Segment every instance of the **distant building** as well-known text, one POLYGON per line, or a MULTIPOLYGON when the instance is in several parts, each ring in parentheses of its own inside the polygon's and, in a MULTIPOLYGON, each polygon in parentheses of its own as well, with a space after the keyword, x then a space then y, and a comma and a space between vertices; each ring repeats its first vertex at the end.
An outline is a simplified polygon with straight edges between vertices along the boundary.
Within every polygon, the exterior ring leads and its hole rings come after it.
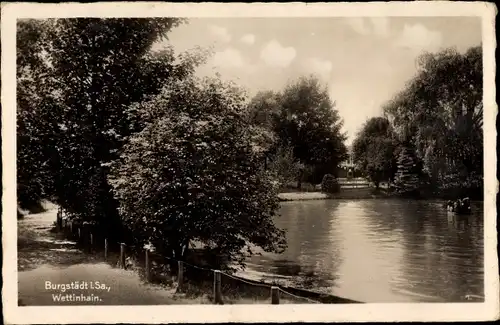
POLYGON ((361 177, 361 174, 356 165, 354 161, 354 154, 352 150, 352 148, 348 148, 348 158, 344 161, 340 163, 337 169, 337 177, 342 178, 357 177, 361 177))
POLYGON ((340 167, 343 168, 352 168, 354 169, 355 167, 353 154, 351 150, 349 150, 348 155, 348 159, 340 163, 340 167))

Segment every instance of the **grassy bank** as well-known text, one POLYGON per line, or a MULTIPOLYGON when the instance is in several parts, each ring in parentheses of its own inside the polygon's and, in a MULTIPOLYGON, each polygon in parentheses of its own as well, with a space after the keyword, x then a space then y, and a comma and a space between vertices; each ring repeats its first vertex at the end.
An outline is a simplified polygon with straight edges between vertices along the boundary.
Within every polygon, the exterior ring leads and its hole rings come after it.
POLYGON ((401 196, 395 193, 391 193, 382 188, 378 189, 371 188, 359 188, 341 189, 339 193, 331 194, 320 192, 321 191, 307 192, 298 191, 292 192, 283 192, 278 194, 280 201, 300 201, 313 200, 336 199, 375 199, 398 198, 403 198, 419 200, 454 200, 460 197, 468 196, 472 201, 483 201, 482 192, 474 193, 469 193, 462 195, 457 194, 453 192, 437 193, 423 192, 417 197, 407 197, 401 196))

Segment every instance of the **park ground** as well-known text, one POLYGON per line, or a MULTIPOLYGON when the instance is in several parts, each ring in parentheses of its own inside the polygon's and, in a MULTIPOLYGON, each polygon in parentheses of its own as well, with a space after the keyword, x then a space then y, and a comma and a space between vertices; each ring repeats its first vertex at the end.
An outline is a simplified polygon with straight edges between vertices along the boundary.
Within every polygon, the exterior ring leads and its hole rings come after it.
POLYGON ((172 293, 164 289, 144 284, 134 272, 120 269, 113 266, 109 263, 104 262, 100 256, 86 254, 76 248, 76 243, 65 239, 62 234, 53 231, 53 223, 56 219, 56 207, 51 207, 45 212, 27 215, 18 222, 18 282, 19 302, 23 305, 47 305, 76 304, 72 302, 61 303, 53 300, 53 294, 59 294, 61 290, 49 290, 44 287, 49 280, 52 284, 68 284, 74 281, 105 284, 110 290, 88 289, 64 292, 63 294, 73 294, 89 296, 93 295, 99 297, 100 301, 88 302, 88 304, 109 305, 148 305, 171 304, 176 302, 172 293))

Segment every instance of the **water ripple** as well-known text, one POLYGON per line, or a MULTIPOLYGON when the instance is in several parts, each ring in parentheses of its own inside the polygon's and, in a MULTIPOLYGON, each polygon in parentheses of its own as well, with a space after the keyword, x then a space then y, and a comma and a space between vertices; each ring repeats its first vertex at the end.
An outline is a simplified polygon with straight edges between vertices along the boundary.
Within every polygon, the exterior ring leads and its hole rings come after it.
POLYGON ((312 281, 317 290, 327 290, 331 293, 367 302, 418 302, 471 301, 471 296, 480 297, 484 295, 483 240, 483 226, 482 205, 475 203, 473 215, 465 217, 448 215, 442 208, 442 202, 433 201, 381 200, 327 200, 317 201, 288 202, 282 205, 281 216, 275 223, 287 231, 288 248, 283 255, 266 254, 249 259, 248 272, 259 271, 261 277, 285 276, 292 277, 295 284, 306 286, 312 281), (469 294, 469 300, 464 299, 469 294))

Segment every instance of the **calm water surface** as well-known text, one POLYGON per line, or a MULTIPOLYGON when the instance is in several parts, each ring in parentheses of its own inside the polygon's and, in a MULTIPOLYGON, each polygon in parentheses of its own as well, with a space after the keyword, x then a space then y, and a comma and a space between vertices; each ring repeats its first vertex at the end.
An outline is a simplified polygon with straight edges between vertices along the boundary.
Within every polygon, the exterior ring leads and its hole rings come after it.
POLYGON ((287 232, 288 249, 281 255, 264 253, 260 256, 254 256, 247 261, 247 269, 243 275, 267 281, 273 281, 366 302, 464 302, 466 294, 484 298, 483 237, 483 203, 473 203, 473 214, 469 216, 457 216, 447 213, 440 201, 372 200, 345 201, 341 200, 322 200, 318 201, 282 202, 281 215, 275 222, 287 232))

